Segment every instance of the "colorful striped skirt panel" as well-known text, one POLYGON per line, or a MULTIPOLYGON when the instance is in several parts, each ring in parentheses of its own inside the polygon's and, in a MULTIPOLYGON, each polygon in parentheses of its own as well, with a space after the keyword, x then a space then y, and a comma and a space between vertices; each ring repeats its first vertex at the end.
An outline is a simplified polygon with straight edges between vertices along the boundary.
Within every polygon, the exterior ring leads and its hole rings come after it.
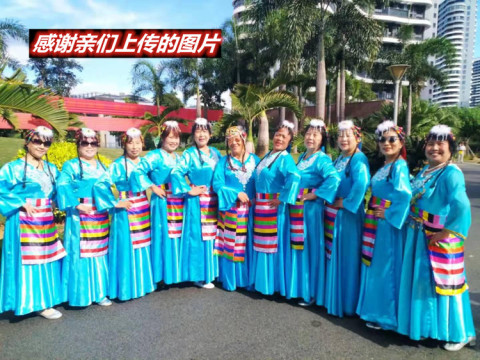
POLYGON ((159 185, 166 192, 167 212, 167 216, 168 234, 171 239, 181 238, 182 231, 184 212, 184 197, 179 197, 173 196, 171 183, 159 185))
POLYGON ((304 195, 313 191, 313 189, 301 188, 297 196, 297 199, 294 205, 289 205, 290 225, 290 240, 292 249, 299 250, 303 250, 305 241, 304 237, 305 232, 304 219, 304 201, 301 200, 304 195))
POLYGON ((378 223, 378 219, 374 215, 374 210, 377 208, 381 208, 386 209, 390 207, 391 201, 379 198, 372 195, 365 216, 362 244, 362 261, 366 266, 370 266, 372 260, 375 242, 376 238, 376 234, 378 223))
POLYGON ((249 210, 250 203, 246 204, 237 202, 236 206, 227 211, 219 211, 219 217, 217 235, 215 240, 214 253, 215 255, 222 256, 234 262, 244 262, 246 249, 248 224, 249 210))
POLYGON ((149 203, 145 191, 136 193, 122 191, 120 194, 120 199, 132 202, 133 206, 127 211, 130 230, 130 235, 133 248, 136 249, 142 248, 150 245, 151 241, 151 229, 149 203))
POLYGON ((278 248, 278 238, 277 230, 278 208, 272 208, 267 204, 274 199, 278 199, 279 195, 280 194, 257 193, 254 214, 254 238, 253 245, 255 251, 266 253, 276 253, 278 248))
POLYGON ((325 204, 324 215, 324 231, 325 247, 325 251, 327 259, 331 258, 332 249, 333 247, 333 239, 334 233, 335 221, 339 208, 329 204, 325 204))
POLYGON ((53 214, 52 209, 52 204, 51 199, 47 198, 31 199, 27 198, 26 202, 34 207, 37 211, 31 216, 28 215, 23 207, 19 210, 20 230, 21 254, 23 265, 32 265, 43 264, 55 261, 66 256, 66 252, 58 236, 53 214))
POLYGON ((79 212, 80 222, 80 258, 97 257, 108 254, 109 230, 109 215, 108 211, 98 212, 94 202, 92 198, 80 198, 80 203, 91 205, 91 211, 87 212, 79 212))
MULTIPOLYGON (((433 244, 428 243, 429 256, 437 293, 443 295, 455 295, 460 294, 467 290, 468 286, 465 279, 464 252, 464 239, 451 234, 446 238, 441 240, 433 244)), ((425 235, 428 241, 435 233, 440 232, 444 227, 446 217, 432 214, 412 205, 410 209, 410 215, 412 219, 422 224, 425 235)))
POLYGON ((217 224, 218 220, 217 216, 218 208, 218 197, 211 187, 207 192, 199 195, 201 218, 202 240, 205 241, 215 240, 217 232, 217 224))

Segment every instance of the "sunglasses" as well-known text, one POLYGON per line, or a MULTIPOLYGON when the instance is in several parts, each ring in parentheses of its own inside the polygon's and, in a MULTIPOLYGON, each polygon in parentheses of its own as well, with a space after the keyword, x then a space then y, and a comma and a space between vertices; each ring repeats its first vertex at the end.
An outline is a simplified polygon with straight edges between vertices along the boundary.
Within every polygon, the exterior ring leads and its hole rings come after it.
POLYGON ((44 147, 50 147, 52 145, 52 141, 43 141, 39 139, 32 139, 31 142, 32 143, 35 145, 41 146, 39 145, 44 145, 44 147))
POLYGON ((391 144, 395 143, 398 139, 398 136, 390 136, 388 137, 382 136, 377 139, 377 141, 380 143, 386 143, 387 141, 391 144))
POLYGON ((91 146, 92 147, 99 147, 99 143, 97 142, 91 142, 85 141, 81 141, 80 144, 80 146, 85 147, 91 146))

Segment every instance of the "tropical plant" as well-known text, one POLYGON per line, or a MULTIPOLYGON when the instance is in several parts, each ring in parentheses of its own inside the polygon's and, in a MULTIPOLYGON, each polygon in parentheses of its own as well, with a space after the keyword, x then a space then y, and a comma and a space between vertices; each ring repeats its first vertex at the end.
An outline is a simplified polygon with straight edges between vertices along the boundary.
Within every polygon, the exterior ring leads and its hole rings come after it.
POLYGON ((18 62, 14 59, 8 56, 7 40, 8 38, 25 42, 28 42, 28 32, 25 26, 21 24, 16 20, 12 19, 2 19, 0 22, 0 66, 5 65, 10 66, 14 68, 18 68, 18 62))
POLYGON ((173 106, 167 107, 160 111, 159 115, 155 116, 148 112, 145 113, 144 119, 150 122, 140 128, 144 136, 149 133, 153 136, 158 138, 161 132, 161 128, 165 121, 172 120, 185 124, 187 123, 187 120, 174 115, 177 115, 180 108, 177 104, 173 106))
POLYGON ((133 93, 135 96, 150 95, 152 96, 152 101, 157 108, 157 115, 160 114, 160 106, 163 105, 166 87, 166 83, 162 78, 167 67, 162 63, 157 64, 156 66, 149 61, 145 60, 140 60, 133 65, 132 72, 132 84, 134 88, 133 93))
POLYGON ((171 82, 174 88, 178 88, 183 94, 185 100, 193 96, 196 96, 196 114, 197 118, 202 116, 201 111, 201 93, 200 89, 201 83, 200 67, 201 63, 201 59, 191 58, 183 58, 172 60, 168 65, 171 75, 171 82))

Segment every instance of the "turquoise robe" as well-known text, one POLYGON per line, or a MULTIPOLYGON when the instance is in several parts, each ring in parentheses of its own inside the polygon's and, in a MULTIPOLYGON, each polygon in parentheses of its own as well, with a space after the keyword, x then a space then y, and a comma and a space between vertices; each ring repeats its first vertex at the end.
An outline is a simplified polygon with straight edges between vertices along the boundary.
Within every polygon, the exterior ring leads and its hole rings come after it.
POLYGON ((220 211, 226 211, 235 207, 238 199, 238 195, 241 191, 247 194, 251 202, 249 213, 246 249, 244 262, 235 262, 225 257, 220 257, 219 262, 219 281, 222 282, 223 288, 229 291, 234 291, 238 287, 248 287, 252 284, 250 277, 253 260, 253 207, 255 196, 255 190, 253 173, 260 159, 255 154, 250 154, 245 161, 245 171, 241 171, 242 163, 233 157, 229 158, 235 170, 231 169, 227 160, 227 155, 221 158, 215 170, 213 180, 213 185, 214 191, 218 194, 220 211))
POLYGON ((171 178, 174 195, 181 195, 185 196, 185 203, 183 229, 180 248, 181 277, 181 281, 203 281, 210 284, 219 274, 218 267, 218 258, 213 254, 214 244, 214 240, 202 240, 200 204, 199 196, 193 196, 187 195, 191 188, 189 183, 199 186, 204 185, 208 188, 212 187, 213 172, 221 156, 219 150, 209 146, 210 154, 207 155, 201 151, 201 160, 196 147, 192 147, 184 151, 178 166, 171 172, 171 178), (188 178, 189 184, 185 179, 188 178))
POLYGON ((252 274, 253 278, 254 288, 262 294, 269 295, 279 292, 282 296, 286 296, 289 285, 286 283, 291 279, 292 273, 292 269, 290 243, 290 229, 288 204, 295 204, 299 189, 301 178, 295 163, 291 155, 285 150, 280 153, 270 153, 266 155, 258 165, 254 173, 255 179, 256 194, 279 194, 280 205, 278 206, 277 219, 277 223, 278 247, 276 253, 265 253, 254 250, 253 261, 253 269, 252 274))
POLYGON ((32 164, 27 164, 26 186, 23 188, 23 181, 25 164, 24 159, 18 159, 4 165, 0 171, 0 213, 6 217, 4 236, 2 247, 2 257, 0 273, 0 313, 11 310, 17 315, 24 315, 35 311, 39 311, 50 308, 67 300, 63 296, 61 281, 61 275, 63 259, 58 260, 43 264, 22 265, 20 242, 20 229, 19 210, 25 203, 27 198, 48 198, 55 200, 56 192, 47 169, 49 167, 54 178, 58 177, 59 173, 55 165, 44 161, 44 170, 36 169, 32 164))
POLYGON ((335 198, 336 191, 340 182, 340 178, 329 156, 319 150, 308 158, 304 160, 305 154, 301 155, 296 166, 301 177, 299 189, 313 189, 318 199, 304 202, 304 250, 293 249, 290 245, 288 248, 292 259, 292 271, 287 282, 287 298, 303 298, 305 302, 309 302, 313 297, 318 305, 324 305, 325 275, 325 250, 323 217, 324 213, 324 202, 332 203, 335 198))
POLYGON ((132 191, 130 182, 132 174, 137 165, 127 158, 129 179, 126 179, 125 158, 122 156, 114 161, 95 184, 93 189, 96 206, 99 211, 109 210, 112 216, 111 220, 109 250, 109 295, 111 299, 117 298, 123 301, 141 297, 155 290, 156 286, 153 281, 153 277, 151 261, 151 246, 134 249, 132 243, 128 218, 127 209, 114 207, 119 201, 115 197, 112 191, 112 184, 119 191, 132 191))
MULTIPOLYGON (((398 332, 418 341, 423 337, 450 342, 466 342, 469 337, 475 337, 475 332, 468 290, 458 295, 441 295, 436 292, 428 250, 428 241, 423 230, 423 226, 411 218, 406 223, 406 237, 404 257, 402 269, 400 289, 398 332)), ((442 172, 438 169, 425 177, 424 173, 428 165, 418 174, 412 184, 413 193, 415 197, 424 192, 422 196, 416 201, 415 206, 429 213, 446 217, 444 227, 456 233, 461 237, 466 238, 471 224, 471 216, 470 203, 466 193, 464 177, 462 171, 455 165, 451 164, 442 172)))
POLYGON ((369 322, 376 323, 384 329, 396 330, 397 326, 397 314, 404 241, 403 237, 402 228, 408 214, 411 195, 411 190, 408 167, 406 161, 401 158, 392 163, 388 164, 379 169, 371 179, 372 195, 382 199, 391 201, 391 206, 385 210, 385 219, 378 219, 375 244, 372 261, 370 267, 362 263, 360 292, 357 312, 361 318, 369 322), (390 180, 388 176, 391 165, 393 167, 390 180))
MULTIPOLYGON (((150 201, 151 205, 150 209, 151 213, 152 229, 152 242, 151 247, 154 282, 158 283, 163 280, 165 284, 173 284, 181 282, 180 263, 180 238, 169 238, 167 218, 167 200, 158 196, 152 192, 150 201)), ((163 149, 159 149, 148 152, 142 159, 141 162, 137 167, 137 171, 132 174, 132 185, 135 192, 143 191, 149 188, 153 185, 159 186, 171 183, 171 172, 179 162, 180 158, 178 154, 174 153, 175 159, 163 149)))
POLYGON ((82 160, 83 180, 80 175, 80 161, 77 157, 64 163, 58 181, 58 205, 60 209, 66 212, 64 239, 64 246, 68 255, 64 260, 62 273, 63 287, 64 294, 71 306, 87 306, 93 303, 102 301, 108 294, 108 254, 96 257, 80 257, 80 214, 76 208, 80 203, 79 198, 93 198, 93 185, 105 171, 104 167, 98 162, 93 166, 82 160))
POLYGON ((358 300, 360 284, 361 252, 362 235, 365 215, 364 204, 365 194, 370 182, 369 166, 367 157, 361 152, 356 152, 353 158, 340 156, 334 164, 341 178, 341 182, 335 197, 343 199, 343 208, 338 210, 334 226, 331 256, 326 261, 326 273, 325 306, 329 314, 341 317, 345 315, 351 316, 355 314, 358 300), (346 163, 351 159, 348 171, 346 163))

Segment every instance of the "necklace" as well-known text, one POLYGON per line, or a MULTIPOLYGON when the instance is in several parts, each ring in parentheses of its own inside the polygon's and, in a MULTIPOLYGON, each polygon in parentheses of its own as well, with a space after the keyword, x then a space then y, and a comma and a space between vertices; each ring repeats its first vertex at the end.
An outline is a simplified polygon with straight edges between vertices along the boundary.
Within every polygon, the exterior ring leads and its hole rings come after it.
POLYGON ((448 161, 441 163, 433 167, 430 167, 424 171, 424 174, 425 176, 431 173, 448 165, 449 161, 448 161))

